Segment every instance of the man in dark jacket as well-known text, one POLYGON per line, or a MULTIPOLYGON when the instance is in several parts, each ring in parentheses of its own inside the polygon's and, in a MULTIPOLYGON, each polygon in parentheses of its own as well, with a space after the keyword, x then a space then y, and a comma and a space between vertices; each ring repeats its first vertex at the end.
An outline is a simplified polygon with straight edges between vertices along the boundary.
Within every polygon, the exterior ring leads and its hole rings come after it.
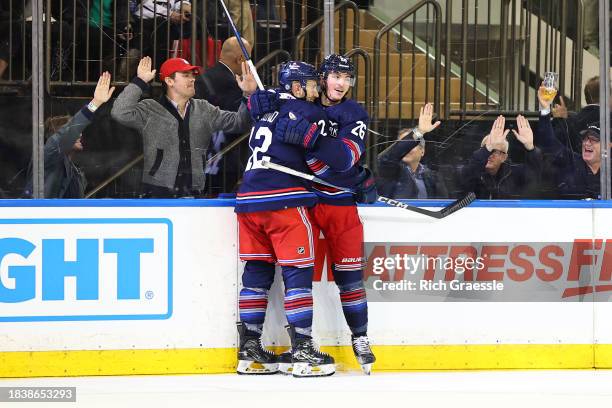
POLYGON ((541 151, 533 145, 533 132, 526 118, 520 115, 516 119, 518 131, 513 130, 516 137, 523 145, 526 151, 524 164, 514 164, 507 161, 509 144, 506 137, 510 130, 505 128, 505 118, 501 115, 495 120, 490 133, 483 140, 480 148, 474 152, 468 164, 461 172, 462 183, 466 192, 473 191, 479 199, 513 199, 529 197, 535 193, 540 181, 542 156, 541 151))
MULTIPOLYGON (((203 74, 197 77, 195 85, 196 91, 195 98, 204 99, 223 110, 237 112, 240 106, 244 94, 236 82, 236 75, 241 75, 241 65, 245 60, 236 37, 229 37, 223 44, 219 61, 203 74)), ((207 184, 208 194, 214 196, 220 193, 234 191, 237 183, 243 172, 249 151, 246 139, 240 146, 233 149, 222 157, 208 163, 206 171, 208 177, 207 184)), ((208 154, 210 158, 241 135, 240 133, 225 133, 220 131, 213 134, 211 142, 211 147, 208 154)), ((251 52, 251 45, 243 38, 243 42, 249 53, 251 52)))
POLYGON ((436 172, 420 163, 425 153, 425 139, 416 135, 428 133, 440 123, 432 125, 431 121, 432 107, 430 103, 420 110, 419 124, 416 129, 402 129, 399 133, 398 141, 380 155, 378 159, 377 189, 380 195, 396 199, 414 199, 447 198, 448 194, 446 186, 436 172))
POLYGON ((584 88, 584 96, 587 104, 578 112, 569 112, 565 104, 565 99, 561 96, 559 97, 560 103, 553 106, 551 110, 553 121, 552 123, 555 134, 561 143, 573 148, 574 152, 581 152, 582 146, 582 139, 579 133, 593 123, 599 122, 600 118, 600 97, 599 93, 600 81, 598 76, 589 79, 584 88))
POLYGON ((550 102, 541 97, 543 88, 539 87, 538 96, 540 107, 540 117, 537 132, 537 142, 557 170, 557 186, 562 197, 571 199, 600 198, 600 177, 601 155, 600 130, 598 122, 588 126, 577 134, 581 141, 581 153, 576 153, 556 139, 551 123, 550 102))

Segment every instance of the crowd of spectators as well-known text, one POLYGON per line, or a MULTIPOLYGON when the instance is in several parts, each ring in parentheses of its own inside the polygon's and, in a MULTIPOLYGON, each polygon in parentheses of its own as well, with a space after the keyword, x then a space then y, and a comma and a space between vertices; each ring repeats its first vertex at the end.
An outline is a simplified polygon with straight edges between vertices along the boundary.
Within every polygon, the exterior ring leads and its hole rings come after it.
MULTIPOLYGON (((209 159, 243 134, 247 127, 240 118, 244 92, 236 78, 242 78, 244 59, 236 38, 231 37, 224 41, 217 62, 202 73, 193 68, 191 77, 183 80, 161 69, 160 76, 145 75, 150 80, 158 79, 163 85, 163 94, 155 100, 158 115, 166 115, 168 120, 155 126, 160 130, 174 119, 178 127, 161 133, 178 133, 182 142, 201 143, 202 154, 182 165, 187 174, 197 174, 191 168, 203 169, 202 180, 185 180, 179 193, 169 190, 173 185, 159 181, 169 157, 160 157, 160 145, 149 141, 143 131, 145 126, 150 126, 150 119, 137 104, 138 98, 149 93, 149 87, 136 66, 141 54, 149 56, 151 73, 185 44, 180 41, 191 37, 193 14, 190 0, 77 0, 73 2, 52 2, 51 10, 46 10, 55 26, 55 37, 71 38, 65 32, 76 33, 74 46, 65 48, 64 58, 73 51, 79 73, 73 73, 75 80, 94 81, 108 82, 111 75, 115 81, 128 81, 136 77, 117 100, 112 100, 94 115, 94 111, 106 102, 98 99, 72 116, 49 117, 45 150, 45 171, 52 175, 45 197, 83 197, 86 178, 72 159, 82 150, 81 135, 92 121, 98 128, 114 134, 142 133, 145 160, 141 195, 150 197, 211 196, 236 191, 246 159, 244 146, 214 160, 209 159), (196 141, 190 133, 195 119, 183 116, 178 101, 207 109, 214 106, 205 141, 196 141), (109 59, 119 58, 130 55, 132 65, 109 63, 109 59), (60 187, 54 179, 61 171, 67 176, 60 187), (208 102, 200 106, 200 100, 208 102)), ((416 127, 399 129, 396 142, 377 156, 375 166, 379 194, 396 199, 421 199, 454 198, 473 190, 480 199, 554 198, 600 198, 600 171, 602 150, 599 123, 599 77, 588 79, 584 91, 586 105, 577 112, 570 112, 562 96, 553 104, 540 97, 540 116, 534 129, 523 115, 508 119, 503 116, 496 118, 489 131, 477 136, 480 144, 466 161, 442 164, 453 167, 452 182, 441 170, 441 164, 433 153, 436 140, 447 137, 442 127, 431 125, 432 107, 429 103, 422 110, 416 127), (542 185, 553 191, 544 195, 542 185)), ((4 78, 13 58, 26 43, 24 25, 31 17, 31 1, 0 0, 0 79, 4 78)), ((245 32, 244 42, 250 52, 253 47, 253 22, 248 0, 229 0, 230 12, 245 32)), ((292 33, 297 34, 304 15, 288 1, 285 14, 292 33)), ((306 13, 320 13, 317 0, 307 0, 306 13)), ((186 153, 178 145, 176 151, 164 152, 185 159, 186 153)), ((31 194, 31 184, 26 186, 26 196, 31 194)))
MULTIPOLYGON (((148 83, 156 77, 150 56, 142 59, 135 78, 111 104, 111 115, 105 119, 135 130, 142 136, 145 159, 142 177, 142 197, 209 197, 236 190, 245 162, 239 155, 226 155, 222 160, 210 161, 211 156, 250 128, 251 124, 243 99, 256 88, 254 82, 240 53, 237 38, 230 38, 224 43, 222 57, 214 67, 201 76, 198 68, 179 58, 171 59, 162 64, 159 76, 164 85, 164 92, 159 98, 139 100, 149 89, 148 83)), ((579 150, 574 150, 571 143, 562 143, 562 136, 555 132, 553 124, 553 109, 560 111, 544 98, 541 87, 538 92, 540 104, 539 119, 533 131, 527 118, 519 114, 510 124, 504 116, 498 116, 466 164, 457 163, 456 174, 461 193, 474 192, 479 199, 519 199, 542 198, 540 187, 546 174, 556 190, 554 197, 573 199, 600 199, 600 171, 602 150, 599 123, 586 121, 582 129, 570 134, 570 138, 579 140, 579 150), (511 142, 523 150, 520 162, 513 162, 509 157, 511 142)), ((435 169, 437 163, 424 164, 427 143, 444 136, 438 122, 432 124, 433 106, 427 103, 421 110, 417 127, 400 130, 397 141, 378 155, 376 176, 379 195, 397 199, 423 199, 452 198, 444 179, 435 169)), ((111 98, 110 73, 101 75, 93 101, 74 116, 51 118, 48 122, 50 136, 45 145, 45 197, 83 197, 86 179, 71 159, 82 150, 80 135, 93 120, 94 112, 111 98)), ((568 114, 563 120, 581 115, 568 114)), ((26 195, 31 194, 31 184, 28 184, 26 195)))
MULTIPOLYGON (((540 112, 535 132, 525 116, 519 115, 509 124, 504 116, 499 116, 493 123, 491 129, 483 138, 479 148, 473 152, 467 163, 456 163, 454 175, 459 187, 459 195, 474 192, 479 199, 533 199, 537 198, 600 199, 600 171, 602 151, 599 121, 599 77, 594 77, 587 81, 584 92, 587 103, 579 112, 569 112, 562 96, 554 105, 543 96, 543 88, 538 89, 540 112), (510 142, 516 144, 523 152, 520 162, 513 162, 510 157, 510 142), (544 185, 553 190, 544 194, 544 185), (512 130, 514 137, 510 141, 508 136, 512 130)), ((444 180, 435 170, 422 163, 425 153, 426 140, 421 135, 430 131, 422 128, 423 110, 418 125, 413 129, 401 129, 398 135, 398 141, 379 155, 377 161, 377 181, 379 194, 398 199, 451 198, 444 180)), ((433 132, 428 141, 434 143, 436 136, 433 132)))

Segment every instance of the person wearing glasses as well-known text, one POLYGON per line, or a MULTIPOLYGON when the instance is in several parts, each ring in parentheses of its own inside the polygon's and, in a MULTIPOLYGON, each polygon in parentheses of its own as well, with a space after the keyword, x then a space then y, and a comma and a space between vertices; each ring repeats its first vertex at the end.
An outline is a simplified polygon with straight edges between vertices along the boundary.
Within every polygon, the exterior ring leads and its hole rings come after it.
POLYGON ((506 129, 506 118, 500 115, 494 122, 490 132, 482 141, 480 148, 474 152, 467 166, 463 168, 461 172, 464 192, 473 191, 479 199, 508 199, 527 198, 536 195, 541 176, 542 153, 533 143, 533 132, 526 118, 521 115, 516 116, 517 130, 512 130, 517 140, 521 143, 525 150, 525 162, 520 164, 512 163, 508 158, 509 144, 507 136, 511 129, 506 129))
POLYGON ((580 153, 574 152, 571 147, 563 144, 556 137, 551 122, 551 103, 542 97, 542 87, 538 91, 538 96, 540 107, 540 114, 537 132, 537 144, 542 147, 547 159, 555 169, 557 189, 561 198, 574 199, 601 199, 600 182, 600 172, 602 148, 600 138, 600 126, 598 121, 590 124, 585 124, 583 129, 570 136, 580 139, 580 153))

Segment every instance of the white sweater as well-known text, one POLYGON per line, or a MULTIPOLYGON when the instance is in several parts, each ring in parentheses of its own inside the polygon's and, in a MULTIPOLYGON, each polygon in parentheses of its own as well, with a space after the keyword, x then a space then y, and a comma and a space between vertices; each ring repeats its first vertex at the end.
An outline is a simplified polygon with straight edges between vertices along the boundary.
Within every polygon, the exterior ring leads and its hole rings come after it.
POLYGON ((139 2, 134 13, 136 17, 140 18, 142 11, 142 19, 152 19, 156 13, 158 18, 167 18, 171 11, 180 11, 182 4, 190 4, 191 0, 144 0, 139 2))

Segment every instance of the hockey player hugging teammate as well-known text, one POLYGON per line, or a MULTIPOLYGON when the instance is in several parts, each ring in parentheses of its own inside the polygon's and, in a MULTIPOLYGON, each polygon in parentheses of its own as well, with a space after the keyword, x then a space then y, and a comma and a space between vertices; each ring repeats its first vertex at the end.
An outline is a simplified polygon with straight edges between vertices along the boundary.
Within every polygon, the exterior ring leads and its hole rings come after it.
POLYGON ((289 365, 294 377, 303 377, 332 375, 335 371, 334 358, 315 349, 311 334, 313 311, 312 286, 314 259, 314 232, 308 211, 316 202, 316 197, 305 180, 264 168, 260 161, 267 160, 302 171, 308 171, 302 146, 281 142, 284 137, 290 139, 298 137, 296 130, 287 129, 286 123, 299 117, 307 119, 302 139, 308 144, 307 140, 316 136, 318 122, 326 120, 322 108, 303 100, 308 96, 312 100, 317 97, 317 75, 314 66, 299 62, 288 62, 279 71, 279 83, 292 94, 281 94, 284 102, 279 108, 275 98, 270 99, 265 90, 249 100, 249 106, 256 122, 249 139, 252 154, 247 163, 242 183, 237 195, 236 209, 239 227, 239 251, 241 260, 246 262, 242 278, 243 287, 239 296, 240 322, 238 326, 240 337, 237 372, 241 374, 271 374, 278 371, 279 362, 275 355, 264 348, 261 339, 267 304, 268 293, 273 282, 276 262, 281 266, 285 290, 284 304, 292 346, 291 353, 285 364, 289 365), (262 116, 256 113, 266 111, 262 116))
MULTIPOLYGON (((282 129, 282 141, 287 145, 295 145, 305 148, 305 157, 310 171, 320 178, 332 184, 354 190, 355 194, 315 184, 311 188, 318 198, 318 204, 309 210, 310 218, 316 228, 321 230, 327 241, 335 280, 340 292, 340 299, 344 315, 352 334, 352 347, 358 361, 365 373, 369 374, 375 359, 370 347, 367 335, 367 303, 363 281, 364 258, 362 253, 363 227, 358 215, 356 202, 373 203, 377 196, 373 177, 370 171, 357 164, 365 150, 364 141, 369 120, 367 113, 360 105, 346 96, 354 81, 354 68, 350 59, 333 53, 323 61, 319 70, 322 95, 317 103, 325 112, 327 120, 316 121, 301 115, 292 120, 284 120, 277 125, 277 130, 282 129), (311 131, 316 125, 316 132, 311 131)), ((262 93, 258 91, 254 94, 259 99, 262 93)))

